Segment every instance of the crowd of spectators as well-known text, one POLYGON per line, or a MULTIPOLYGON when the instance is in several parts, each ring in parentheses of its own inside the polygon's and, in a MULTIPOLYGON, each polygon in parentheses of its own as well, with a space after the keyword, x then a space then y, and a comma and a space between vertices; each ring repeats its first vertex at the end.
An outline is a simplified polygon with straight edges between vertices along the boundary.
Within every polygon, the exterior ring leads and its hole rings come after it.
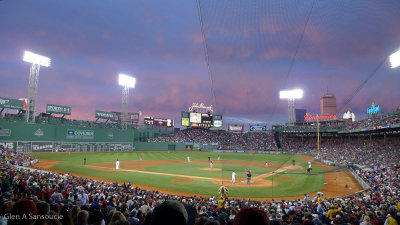
POLYGON ((350 130, 355 129, 368 128, 372 128, 382 126, 389 126, 395 124, 399 124, 400 122, 400 114, 394 115, 387 114, 387 115, 372 117, 356 121, 352 123, 345 125, 347 126, 343 129, 348 129, 350 130))
POLYGON ((166 135, 148 139, 148 142, 163 142, 186 143, 219 143, 213 146, 219 149, 277 149, 275 138, 271 132, 253 132, 237 133, 224 131, 222 130, 216 131, 200 128, 190 128, 166 135))
MULTIPOLYGON (((320 156, 324 159, 336 163, 356 164, 368 166, 372 168, 394 164, 400 164, 400 139, 398 135, 388 136, 386 138, 386 144, 384 144, 384 136, 371 136, 371 140, 369 136, 363 138, 355 137, 348 139, 346 138, 342 139, 339 137, 321 137, 320 144, 320 156)), ((283 148, 290 153, 297 154, 311 153, 314 155, 318 155, 318 142, 316 136, 310 137, 284 136, 282 139, 283 148)))
POLYGON ((302 198, 297 200, 263 201, 254 201, 250 199, 233 199, 221 197, 206 197, 196 196, 186 197, 167 194, 156 191, 145 190, 135 187, 130 184, 122 184, 100 181, 64 174, 48 172, 34 169, 14 167, 20 163, 29 163, 33 160, 28 156, 1 148, 2 163, 0 191, 1 195, 0 220, 1 224, 15 224, 32 225, 37 224, 74 225, 96 224, 111 225, 156 225, 161 224, 194 225, 213 225, 226 224, 245 225, 272 224, 276 225, 297 224, 357 224, 396 225, 399 221, 400 202, 399 195, 399 164, 394 164, 371 171, 357 171, 360 177, 370 185, 370 189, 348 196, 333 198, 326 198, 322 195, 310 196, 306 195, 302 198))

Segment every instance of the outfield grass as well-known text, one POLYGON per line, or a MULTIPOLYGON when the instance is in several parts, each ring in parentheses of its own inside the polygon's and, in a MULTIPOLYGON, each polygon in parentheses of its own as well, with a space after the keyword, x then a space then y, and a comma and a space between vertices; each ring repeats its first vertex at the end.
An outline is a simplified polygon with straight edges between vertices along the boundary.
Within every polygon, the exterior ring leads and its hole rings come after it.
MULTIPOLYGON (((95 169, 83 166, 83 158, 87 157, 87 165, 98 163, 113 162, 118 158, 122 161, 132 161, 139 160, 139 155, 142 154, 144 160, 182 160, 182 163, 146 167, 143 171, 195 176, 215 178, 224 177, 230 177, 233 170, 237 171, 237 177, 245 177, 245 169, 251 169, 254 177, 274 170, 270 168, 263 168, 252 165, 256 162, 264 162, 267 158, 270 163, 286 164, 291 165, 292 159, 296 159, 296 165, 300 165, 304 169, 285 171, 289 174, 277 174, 273 177, 284 177, 295 178, 295 180, 282 180, 274 179, 274 183, 279 184, 273 188, 269 187, 257 188, 229 187, 229 196, 244 197, 272 197, 272 190, 274 197, 283 197, 296 196, 322 190, 324 183, 324 174, 310 175, 303 173, 308 164, 301 160, 301 156, 285 155, 268 155, 240 153, 216 153, 194 152, 172 152, 130 152, 108 153, 77 153, 69 154, 65 153, 53 154, 30 154, 39 159, 57 160, 62 162, 54 167, 54 169, 115 180, 166 189, 180 191, 202 195, 217 195, 219 186, 206 179, 194 179, 194 182, 186 183, 180 183, 172 182, 171 179, 182 178, 178 176, 170 176, 129 171, 117 171, 110 169, 109 171, 114 173, 105 173, 95 169), (200 168, 209 168, 209 163, 185 163, 186 156, 190 156, 191 160, 208 160, 208 155, 215 161, 214 168, 221 168, 221 171, 210 171, 200 170, 200 168), (217 160, 217 155, 221 155, 221 160, 226 161, 241 161, 248 162, 243 165, 220 164, 217 160)), ((318 172, 323 172, 324 169, 313 165, 313 173, 318 172)), ((267 180, 272 180, 272 177, 266 177, 267 180)))

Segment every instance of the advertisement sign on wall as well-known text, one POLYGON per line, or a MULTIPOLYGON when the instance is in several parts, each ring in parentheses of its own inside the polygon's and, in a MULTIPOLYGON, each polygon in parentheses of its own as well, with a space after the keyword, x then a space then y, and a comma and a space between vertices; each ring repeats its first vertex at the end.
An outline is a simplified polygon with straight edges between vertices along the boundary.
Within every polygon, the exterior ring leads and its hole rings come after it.
POLYGON ((68 129, 66 138, 69 139, 94 139, 94 131, 92 130, 80 130, 68 129))
POLYGON ((268 131, 267 130, 267 126, 265 125, 250 125, 250 131, 255 132, 259 131, 264 132, 268 131))

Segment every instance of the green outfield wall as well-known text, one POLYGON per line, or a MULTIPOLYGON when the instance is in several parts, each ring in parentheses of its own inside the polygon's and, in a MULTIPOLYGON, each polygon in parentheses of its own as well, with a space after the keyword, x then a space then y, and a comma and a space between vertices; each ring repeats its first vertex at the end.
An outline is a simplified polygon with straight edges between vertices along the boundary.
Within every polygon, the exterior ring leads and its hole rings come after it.
POLYGON ((177 143, 159 142, 155 143, 151 142, 134 142, 134 146, 135 150, 142 151, 151 150, 155 151, 174 150, 180 151, 185 150, 193 150, 189 148, 191 147, 189 146, 188 146, 183 143, 177 143))
POLYGON ((134 140, 134 130, 109 129, 105 128, 82 127, 45 124, 29 124, 21 122, 6 122, 0 121, 0 144, 5 146, 10 149, 26 152, 53 152, 66 151, 68 150, 73 152, 92 151, 125 151, 134 150, 133 144, 134 140))

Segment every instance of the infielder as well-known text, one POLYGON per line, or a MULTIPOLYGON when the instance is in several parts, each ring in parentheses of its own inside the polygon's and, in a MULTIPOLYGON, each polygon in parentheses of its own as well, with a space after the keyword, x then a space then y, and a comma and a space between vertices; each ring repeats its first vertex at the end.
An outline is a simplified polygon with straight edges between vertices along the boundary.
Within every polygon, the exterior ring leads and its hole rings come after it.
POLYGON ((120 168, 120 162, 118 158, 117 157, 116 166, 116 170, 119 170, 120 168))
POLYGON ((308 161, 308 171, 309 173, 312 169, 311 165, 311 161, 308 161))
POLYGON ((187 156, 187 162, 190 163, 191 161, 190 162, 190 158, 191 157, 187 156))
POLYGON ((235 183, 235 180, 236 174, 234 170, 232 173, 232 183, 235 183))
POLYGON ((213 160, 210 160, 210 168, 213 168, 213 162, 214 164, 213 160))
POLYGON ((140 154, 140 160, 142 160, 142 154, 140 154))
POLYGON ((266 160, 265 163, 265 167, 268 168, 268 160, 266 160))
POLYGON ((220 155, 218 155, 218 160, 220 160, 220 155))

